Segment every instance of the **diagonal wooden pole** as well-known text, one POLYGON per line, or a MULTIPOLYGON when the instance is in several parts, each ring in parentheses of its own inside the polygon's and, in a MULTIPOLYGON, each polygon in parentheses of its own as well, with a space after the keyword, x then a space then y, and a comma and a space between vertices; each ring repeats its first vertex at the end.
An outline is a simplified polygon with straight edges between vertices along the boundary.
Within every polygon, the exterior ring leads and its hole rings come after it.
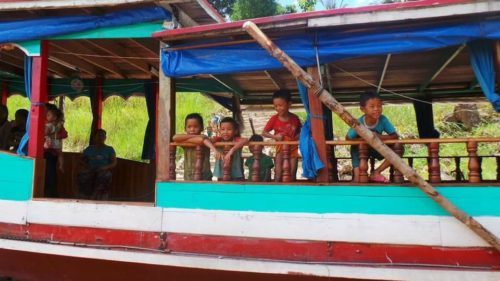
POLYGON ((247 33, 251 35, 257 42, 288 69, 296 79, 300 80, 305 86, 313 90, 322 103, 334 112, 372 147, 382 155, 411 182, 417 186, 425 193, 449 213, 459 220, 498 251, 500 253, 500 243, 498 238, 473 218, 463 211, 458 208, 441 194, 421 177, 371 131, 361 124, 326 90, 306 72, 299 66, 285 53, 277 46, 251 21, 247 21, 243 26, 247 33))

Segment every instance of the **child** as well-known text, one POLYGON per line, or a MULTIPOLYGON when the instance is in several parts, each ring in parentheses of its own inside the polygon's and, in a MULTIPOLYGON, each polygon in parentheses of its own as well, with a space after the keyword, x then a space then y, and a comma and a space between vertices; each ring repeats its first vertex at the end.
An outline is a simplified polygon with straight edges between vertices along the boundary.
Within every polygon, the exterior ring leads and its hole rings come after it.
MULTIPOLYGON (((185 121, 185 130, 186 134, 178 134, 173 136, 173 142, 195 144, 199 145, 203 144, 205 145, 202 150, 203 159, 202 174, 202 180, 212 180, 212 173, 210 169, 210 161, 209 157, 210 153, 209 149, 213 151, 216 159, 219 159, 221 156, 212 143, 207 137, 201 134, 203 130, 203 119, 201 115, 197 113, 193 113, 186 116, 185 121)), ((184 180, 194 180, 194 176, 196 159, 196 147, 184 147, 184 180)))
POLYGON ((44 143, 44 156, 46 160, 45 197, 57 197, 57 167, 63 172, 62 143, 62 141, 58 136, 63 126, 63 113, 56 107, 47 103, 46 110, 45 140, 44 143))
POLYGON ((15 119, 12 123, 12 127, 10 133, 9 148, 10 146, 11 151, 16 151, 18 148, 20 142, 26 131, 26 125, 29 112, 25 109, 20 109, 15 112, 15 119))
MULTIPOLYGON (((364 115, 359 118, 358 121, 372 131, 382 140, 395 139, 399 138, 394 127, 387 117, 382 114, 382 101, 378 95, 372 92, 366 92, 360 96, 360 108, 364 115), (388 135, 381 135, 385 132, 388 135)), ((371 148, 369 150, 369 157, 373 157, 379 160, 384 159, 382 163, 370 176, 369 181, 383 183, 387 183, 388 181, 381 173, 390 166, 390 162, 386 160, 378 152, 371 148)), ((357 146, 351 147, 351 152, 353 171, 353 182, 359 182, 359 151, 357 146)), ((350 128, 345 139, 350 140, 357 139, 358 135, 354 129, 350 128)))
MULTIPOLYGON (((270 120, 267 123, 262 134, 265 137, 274 139, 276 141, 295 141, 299 139, 300 132, 302 124, 297 116, 289 111, 291 104, 291 93, 287 90, 279 90, 274 93, 272 98, 274 107, 278 114, 272 116, 270 120), (274 135, 269 132, 274 131, 274 135)), ((283 149, 282 145, 276 146, 275 173, 275 181, 278 182, 282 181, 283 165, 283 149)), ((294 145, 290 147, 289 159, 290 158, 292 180, 295 182, 298 162, 298 145, 294 145)))
MULTIPOLYGON (((214 174, 219 180, 223 180, 223 166, 225 161, 231 161, 231 167, 230 174, 231 180, 244 180, 243 166, 242 151, 242 147, 248 143, 248 139, 240 137, 239 126, 237 122, 233 118, 229 117, 224 117, 220 122, 220 135, 213 138, 213 142, 235 142, 235 144, 221 159, 216 161, 214 169, 214 174)), ((222 147, 217 149, 222 153, 223 153, 222 147)))
POLYGON ((93 135, 92 144, 83 151, 83 156, 81 160, 82 170, 78 175, 78 182, 80 197, 87 199, 100 200, 107 200, 109 196, 109 191, 112 178, 112 174, 111 169, 117 165, 116 154, 114 148, 105 144, 106 136, 106 131, 102 129, 97 129, 93 135))
MULTIPOLYGON (((272 158, 267 155, 262 153, 262 146, 259 147, 261 153, 259 163, 259 180, 265 182, 271 181, 271 170, 274 166, 272 158)), ((253 166, 254 160, 254 156, 250 156, 245 162, 245 166, 247 166, 249 171, 249 175, 248 180, 252 182, 253 166)), ((252 135, 249 141, 252 142, 263 142, 263 137, 259 135, 252 135)), ((251 145, 249 147, 252 153, 258 147, 251 145)))

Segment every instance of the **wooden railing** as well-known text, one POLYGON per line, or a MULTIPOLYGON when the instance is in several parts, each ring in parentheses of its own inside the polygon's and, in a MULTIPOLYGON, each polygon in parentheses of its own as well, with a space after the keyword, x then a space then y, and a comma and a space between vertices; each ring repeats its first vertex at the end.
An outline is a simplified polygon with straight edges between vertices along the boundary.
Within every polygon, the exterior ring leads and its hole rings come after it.
MULTIPOLYGON (((454 159, 456 175, 454 181, 461 182, 465 180, 460 166, 462 158, 468 158, 468 183, 478 183, 482 182, 482 172, 481 163, 484 158, 495 158, 497 167, 496 172, 496 182, 500 182, 500 153, 493 155, 478 155, 478 143, 500 143, 500 138, 461 138, 459 139, 415 139, 387 140, 383 142, 391 146, 397 154, 402 155, 404 150, 404 145, 423 145, 427 147, 427 156, 404 156, 410 166, 414 168, 414 160, 419 159, 423 159, 427 160, 427 164, 429 177, 428 180, 432 183, 440 183, 444 181, 441 178, 441 170, 440 159, 454 159), (463 143, 467 155, 457 156, 439 156, 440 144, 463 143)), ((344 141, 327 141, 327 160, 328 176, 329 182, 339 182, 338 160, 350 159, 350 157, 335 157, 335 148, 338 146, 347 146, 358 145, 360 158, 360 183, 366 183, 369 181, 368 172, 370 165, 372 173, 374 168, 374 159, 368 159, 368 150, 369 146, 363 141, 357 141, 348 140, 344 141)), ((259 161, 261 157, 262 146, 271 146, 282 145, 284 154, 282 182, 291 182, 290 151, 290 146, 299 144, 297 141, 287 141, 285 142, 250 142, 248 145, 256 148, 251 152, 255 160, 250 172, 252 181, 259 182, 259 161)), ((171 143, 170 156, 170 180, 176 180, 176 150, 177 146, 186 147, 195 147, 195 145, 171 143)), ((201 172, 203 160, 202 146, 196 146, 196 158, 194 176, 194 180, 201 180, 201 172)), ((402 174, 398 170, 391 167, 390 174, 391 181, 395 183, 401 183, 405 181, 402 174)), ((226 181, 230 180, 230 175, 231 163, 224 163, 222 180, 226 181)), ((226 154, 234 143, 216 143, 216 147, 222 147, 226 154)))

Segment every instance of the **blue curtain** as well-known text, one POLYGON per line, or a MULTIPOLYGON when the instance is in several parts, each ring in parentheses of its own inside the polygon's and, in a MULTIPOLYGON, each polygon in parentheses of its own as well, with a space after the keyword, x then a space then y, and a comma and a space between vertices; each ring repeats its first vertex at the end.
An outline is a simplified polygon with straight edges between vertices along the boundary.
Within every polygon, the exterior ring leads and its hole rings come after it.
POLYGON ((143 145, 142 155, 142 159, 147 160, 155 160, 155 131, 156 123, 155 112, 156 104, 155 93, 155 89, 153 81, 149 80, 144 82, 144 90, 146 102, 148 117, 149 119, 146 128, 143 145))
POLYGON ((495 92, 495 71, 493 61, 493 57, 492 42, 488 40, 478 40, 469 43, 470 55, 471 64, 476 77, 486 98, 490 101, 496 112, 500 112, 500 95, 495 92))
POLYGON ((299 143, 299 147, 302 157, 303 177, 310 179, 312 179, 316 177, 319 170, 326 166, 321 162, 315 144, 312 138, 312 134, 311 130, 309 108, 307 89, 302 83, 298 82, 299 94, 307 114, 307 118, 302 128, 300 135, 299 143))
MULTIPOLYGON (((32 70, 32 61, 33 61, 32 57, 26 56, 25 55, 24 68, 24 79, 25 91, 28 99, 31 101, 31 90, 32 70)), ((26 124, 26 132, 22 138, 18 147, 17 152, 20 155, 26 156, 28 152, 28 143, 29 139, 30 121, 31 111, 30 109, 26 124)), ((34 106, 32 103, 32 107, 34 106)))

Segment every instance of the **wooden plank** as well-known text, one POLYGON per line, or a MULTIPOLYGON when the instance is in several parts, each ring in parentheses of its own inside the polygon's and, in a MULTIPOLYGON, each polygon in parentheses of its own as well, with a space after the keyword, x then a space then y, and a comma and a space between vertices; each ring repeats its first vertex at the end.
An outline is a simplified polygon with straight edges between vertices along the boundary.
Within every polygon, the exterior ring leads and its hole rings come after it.
POLYGON ((157 168, 156 177, 157 181, 169 181, 169 171, 170 167, 169 160, 170 144, 172 136, 175 132, 175 80, 164 75, 163 71, 160 71, 159 83, 160 83, 158 103, 157 104, 157 131, 156 135, 157 153, 157 168))
POLYGON ((102 51, 108 55, 117 56, 116 60, 122 61, 132 66, 136 69, 149 75, 150 71, 149 65, 142 60, 138 59, 129 59, 126 57, 136 57, 139 55, 135 53, 131 53, 129 49, 119 46, 111 41, 107 40, 100 40, 97 42, 93 40, 85 40, 85 42, 91 45, 95 48, 102 51))
MULTIPOLYGON (((319 157, 321 161, 325 167, 319 170, 318 174, 316 178, 316 182, 328 182, 328 166, 327 164, 328 160, 325 139, 325 127, 323 117, 323 106, 320 100, 316 97, 314 92, 310 89, 308 89, 308 93, 309 107, 311 119, 311 128, 313 140, 316 146, 319 157)), ((319 75, 317 67, 311 67, 307 69, 309 74, 319 81, 319 75)))
POLYGON ((432 82, 452 61, 456 58, 465 47, 465 45, 461 45, 453 49, 449 49, 443 56, 436 64, 438 67, 428 74, 427 78, 424 81, 418 88, 418 92, 423 92, 432 82))
POLYGON ((245 94, 243 90, 238 84, 238 83, 233 80, 230 76, 226 75, 210 75, 212 78, 228 89, 228 90, 241 97, 245 97, 245 94))

